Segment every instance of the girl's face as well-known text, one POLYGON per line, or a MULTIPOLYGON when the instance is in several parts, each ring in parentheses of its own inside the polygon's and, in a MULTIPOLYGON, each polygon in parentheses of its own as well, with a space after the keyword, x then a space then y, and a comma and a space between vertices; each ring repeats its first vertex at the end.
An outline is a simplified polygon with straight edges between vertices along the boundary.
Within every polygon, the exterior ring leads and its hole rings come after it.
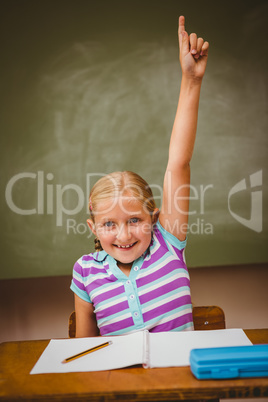
POLYGON ((147 249, 151 241, 153 226, 157 219, 158 209, 155 210, 152 216, 149 213, 138 200, 133 197, 122 197, 114 199, 110 199, 99 203, 96 211, 94 211, 94 221, 88 220, 90 228, 100 241, 103 249, 118 262, 119 268, 124 268, 125 265, 130 265, 133 261, 141 256, 147 249))

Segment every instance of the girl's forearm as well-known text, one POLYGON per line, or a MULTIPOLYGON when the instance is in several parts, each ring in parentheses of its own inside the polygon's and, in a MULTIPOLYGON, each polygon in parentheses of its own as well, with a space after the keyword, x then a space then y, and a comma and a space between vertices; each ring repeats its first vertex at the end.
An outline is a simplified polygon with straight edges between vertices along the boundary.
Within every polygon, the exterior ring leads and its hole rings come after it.
POLYGON ((169 154, 168 170, 183 168, 188 166, 191 160, 193 152, 197 128, 198 110, 202 79, 197 80, 183 76, 182 78, 178 105, 170 141, 169 154))

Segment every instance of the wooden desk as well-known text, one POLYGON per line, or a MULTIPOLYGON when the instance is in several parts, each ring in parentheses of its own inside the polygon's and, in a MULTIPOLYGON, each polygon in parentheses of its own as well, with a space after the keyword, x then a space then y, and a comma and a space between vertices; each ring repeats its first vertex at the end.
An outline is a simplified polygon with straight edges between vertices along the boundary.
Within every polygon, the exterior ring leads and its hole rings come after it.
MULTIPOLYGON (((41 339, 41 341, 8 342, 0 344, 0 401, 63 401, 74 401, 106 402, 119 401, 125 402, 158 401, 172 401, 186 399, 240 398, 268 397, 268 378, 256 378, 229 380, 206 380, 198 381, 192 374, 189 367, 145 369, 141 367, 133 367, 124 369, 100 372, 32 375, 29 374, 34 365, 49 342, 41 339)), ((247 335, 253 343, 268 343, 268 329, 260 329, 256 330, 244 330, 247 335)))

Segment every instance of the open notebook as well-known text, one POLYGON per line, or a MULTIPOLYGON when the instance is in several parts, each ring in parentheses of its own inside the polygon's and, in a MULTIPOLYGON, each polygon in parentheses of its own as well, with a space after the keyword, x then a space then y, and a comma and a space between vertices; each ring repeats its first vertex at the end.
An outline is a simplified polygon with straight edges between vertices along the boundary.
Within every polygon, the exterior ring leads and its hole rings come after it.
POLYGON ((230 346, 251 345, 250 341, 245 334, 242 329, 224 329, 226 330, 194 331, 150 333, 147 331, 141 331, 126 335, 117 336, 82 338, 51 340, 31 372, 31 374, 75 372, 111 370, 136 365, 142 365, 147 368, 160 367, 185 366, 189 365, 190 350, 198 348, 230 346), (112 341, 111 345, 84 356, 65 364, 61 363, 64 359, 107 341, 112 341))

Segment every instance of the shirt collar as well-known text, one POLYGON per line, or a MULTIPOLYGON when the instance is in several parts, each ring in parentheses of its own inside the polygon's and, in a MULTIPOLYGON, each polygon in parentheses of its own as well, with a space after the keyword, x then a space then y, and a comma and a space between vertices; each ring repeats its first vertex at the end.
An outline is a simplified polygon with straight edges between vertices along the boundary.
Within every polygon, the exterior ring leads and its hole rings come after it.
POLYGON ((92 258, 93 257, 95 261, 99 262, 103 262, 107 257, 108 255, 103 249, 102 251, 98 251, 92 254, 92 258))

